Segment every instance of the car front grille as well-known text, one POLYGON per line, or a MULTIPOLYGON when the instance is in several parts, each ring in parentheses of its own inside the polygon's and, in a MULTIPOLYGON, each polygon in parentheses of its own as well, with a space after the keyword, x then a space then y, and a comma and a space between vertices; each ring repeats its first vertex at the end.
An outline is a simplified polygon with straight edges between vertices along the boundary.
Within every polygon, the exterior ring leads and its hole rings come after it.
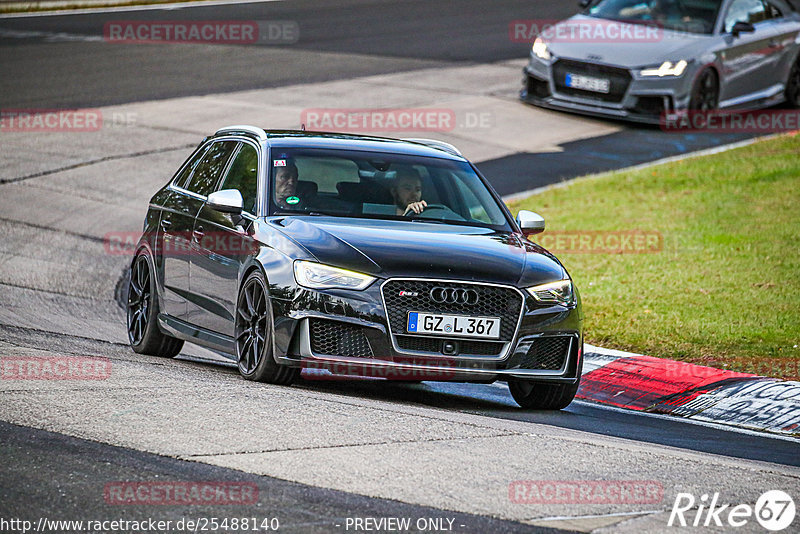
POLYGON ((520 315, 523 301, 520 293, 512 288, 469 283, 416 280, 390 280, 384 284, 382 290, 391 332, 396 337, 397 345, 400 349, 418 352, 442 353, 442 340, 452 340, 458 343, 458 354, 471 355, 498 356, 509 342, 513 340, 520 315), (449 337, 408 335, 406 327, 408 311, 483 317, 500 317, 500 340, 480 340, 449 337), (436 303, 431 297, 431 290, 437 287, 460 289, 472 289, 477 292, 478 302, 474 304, 436 303))
POLYGON ((519 360, 519 368, 524 369, 557 371, 562 369, 569 353, 571 337, 565 336, 553 336, 549 337, 540 337, 533 340, 529 349, 519 360))
POLYGON ((552 66, 552 70, 555 87, 558 92, 566 95, 590 98, 613 103, 620 103, 625 95, 631 80, 631 75, 627 69, 564 59, 559 59, 552 66), (566 74, 573 74, 606 79, 610 80, 610 91, 606 93, 597 92, 573 88, 566 85, 566 74))
POLYGON ((311 349, 314 354, 361 358, 373 358, 374 354, 367 338, 361 327, 343 322, 320 319, 310 319, 310 333, 311 349))

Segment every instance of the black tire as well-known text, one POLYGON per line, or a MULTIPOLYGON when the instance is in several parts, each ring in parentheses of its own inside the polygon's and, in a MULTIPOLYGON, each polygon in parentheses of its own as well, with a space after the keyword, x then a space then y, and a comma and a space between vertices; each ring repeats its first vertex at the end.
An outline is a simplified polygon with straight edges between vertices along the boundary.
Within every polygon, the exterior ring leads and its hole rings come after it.
POLYGON ((256 270, 247 277, 241 286, 238 296, 235 323, 235 338, 237 361, 240 374, 248 380, 284 385, 290 385, 299 375, 299 369, 276 363, 273 357, 273 334, 274 330, 272 310, 264 276, 260 270, 256 270))
POLYGON ((800 108, 800 57, 798 57, 790 70, 789 76, 786 83, 785 96, 788 106, 792 108, 800 108))
POLYGON ((716 73, 713 69, 707 68, 698 75, 693 87, 689 107, 690 111, 713 111, 717 109, 719 104, 719 79, 716 73))
POLYGON ((519 379, 509 379, 508 386, 511 394, 514 399, 521 407, 526 409, 547 410, 559 410, 568 406, 574 398, 577 392, 579 385, 579 381, 574 384, 553 384, 535 383, 530 381, 519 379))
POLYGON ((134 351, 141 354, 170 358, 176 356, 182 349, 184 342, 162 332, 157 323, 158 309, 158 301, 155 288, 155 281, 152 275, 150 258, 147 252, 140 251, 132 264, 127 299, 127 327, 129 342, 134 351))

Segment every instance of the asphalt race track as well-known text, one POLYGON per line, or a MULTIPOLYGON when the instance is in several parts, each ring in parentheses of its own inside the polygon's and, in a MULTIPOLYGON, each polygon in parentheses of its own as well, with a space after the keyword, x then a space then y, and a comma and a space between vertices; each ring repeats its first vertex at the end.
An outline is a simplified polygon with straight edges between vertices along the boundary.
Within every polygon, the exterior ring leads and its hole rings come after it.
POLYGON ((800 449, 796 440, 691 423, 577 402, 557 413, 522 412, 502 385, 305 380, 290 388, 248 383, 215 353, 187 346, 177 359, 163 360, 136 355, 128 346, 119 298, 129 258, 103 245, 108 232, 138 232, 149 198, 204 136, 223 124, 252 123, 267 127, 299 127, 308 108, 433 107, 451 109, 459 122, 453 129, 425 134, 457 144, 488 176, 503 196, 592 172, 610 170, 746 139, 746 135, 685 135, 531 108, 515 100, 529 46, 508 40, 508 22, 517 19, 568 17, 573 11, 572 2, 481 2, 340 0, 333 2, 291 1, 0 19, 0 109, 97 108, 108 121, 100 132, 0 132, 0 356, 87 356, 108 358, 112 372, 105 381, 0 381, 0 519, 60 520, 278 517, 285 532, 347 532, 348 519, 399 517, 432 520, 426 525, 449 525, 452 532, 524 532, 529 531, 664 532, 677 493, 718 494, 726 504, 753 503, 766 490, 800 488, 800 449), (107 21, 134 20, 280 20, 297 22, 301 38, 291 45, 116 44, 102 41, 107 21), (124 481, 215 481, 251 484, 258 488, 258 501, 241 505, 116 505, 103 496, 107 485, 124 481), (647 503, 519 503, 509 493, 515 481, 647 481, 662 487, 663 497, 647 503))
MULTIPOLYGON (((348 1, 328 2, 296 0, 216 6, 128 12, 0 19, 0 42, 2 46, 0 91, 2 108, 64 108, 105 106, 131 102, 345 80, 373 75, 513 61, 520 67, 505 88, 512 97, 520 87, 521 71, 530 46, 509 40, 508 25, 515 20, 566 18, 576 11, 570 2, 538 1, 495 1, 489 11, 481 1, 348 1), (104 24, 121 20, 286 20, 298 23, 300 39, 292 45, 209 46, 177 44, 161 45, 154 51, 152 45, 103 43, 104 24)), ((630 129, 617 123, 613 134, 582 143, 572 139, 544 157, 536 155, 538 173, 527 189, 587 173, 609 170, 745 139, 748 134, 719 134, 683 135, 661 132, 657 127, 630 129)), ((521 151, 510 157, 483 161, 481 167, 493 179, 500 194, 515 193, 520 184, 508 184, 502 173, 530 167, 530 155, 521 151)), ((464 89, 456 76, 449 81, 443 71, 441 83, 454 93, 464 89)))

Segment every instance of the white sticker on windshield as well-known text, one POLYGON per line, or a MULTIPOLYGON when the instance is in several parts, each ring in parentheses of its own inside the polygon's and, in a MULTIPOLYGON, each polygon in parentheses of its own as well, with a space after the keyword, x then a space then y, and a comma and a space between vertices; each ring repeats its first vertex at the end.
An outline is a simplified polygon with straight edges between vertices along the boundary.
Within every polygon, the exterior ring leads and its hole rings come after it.
POLYGON ((286 160, 274 160, 274 167, 285 167, 286 165, 286 160))

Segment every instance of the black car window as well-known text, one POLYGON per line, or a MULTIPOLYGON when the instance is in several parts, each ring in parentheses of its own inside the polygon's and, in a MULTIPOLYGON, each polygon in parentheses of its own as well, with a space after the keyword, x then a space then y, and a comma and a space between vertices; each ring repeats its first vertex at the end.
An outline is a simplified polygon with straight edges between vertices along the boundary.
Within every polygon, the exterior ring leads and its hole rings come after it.
POLYGON ((334 216, 381 219, 430 221, 488 227, 508 230, 508 221, 502 208, 481 179, 467 162, 435 157, 426 157, 395 153, 366 152, 331 149, 287 148, 273 149, 269 165, 269 207, 271 213, 310 213, 334 216), (423 213, 415 213, 408 207, 424 200, 428 205, 423 213))
POLYGON ((464 206, 467 210, 470 219, 486 223, 492 223, 492 217, 487 211, 487 206, 483 204, 472 189, 476 184, 470 184, 460 180, 452 182, 456 185, 458 191, 461 195, 464 206))
POLYGON ((242 195, 243 200, 244 210, 252 214, 256 214, 256 205, 258 185, 258 153, 255 147, 247 143, 242 143, 235 155, 228 172, 220 185, 218 189, 234 189, 239 190, 242 195))
POLYGON ((337 193, 337 184, 344 183, 359 183, 359 169, 353 161, 341 158, 329 158, 319 157, 317 158, 299 158, 296 162, 301 179, 306 180, 313 180, 317 185, 317 191, 321 193, 337 193))
POLYGON ((215 142, 208 150, 200 163, 197 167, 185 189, 200 195, 205 196, 212 192, 232 153, 237 144, 236 141, 215 142))
POLYGON ((185 162, 183 168, 173 181, 173 185, 178 187, 185 188, 187 182, 192 173, 208 149, 208 145, 199 150, 185 162))
POLYGON ((767 18, 771 19, 782 18, 783 14, 779 7, 773 3, 769 1, 765 2, 765 7, 767 18))
POLYGON ((730 6, 724 20, 724 32, 728 33, 732 31, 733 26, 738 22, 745 22, 753 24, 766 20, 767 14, 764 3, 760 0, 734 0, 730 6))

